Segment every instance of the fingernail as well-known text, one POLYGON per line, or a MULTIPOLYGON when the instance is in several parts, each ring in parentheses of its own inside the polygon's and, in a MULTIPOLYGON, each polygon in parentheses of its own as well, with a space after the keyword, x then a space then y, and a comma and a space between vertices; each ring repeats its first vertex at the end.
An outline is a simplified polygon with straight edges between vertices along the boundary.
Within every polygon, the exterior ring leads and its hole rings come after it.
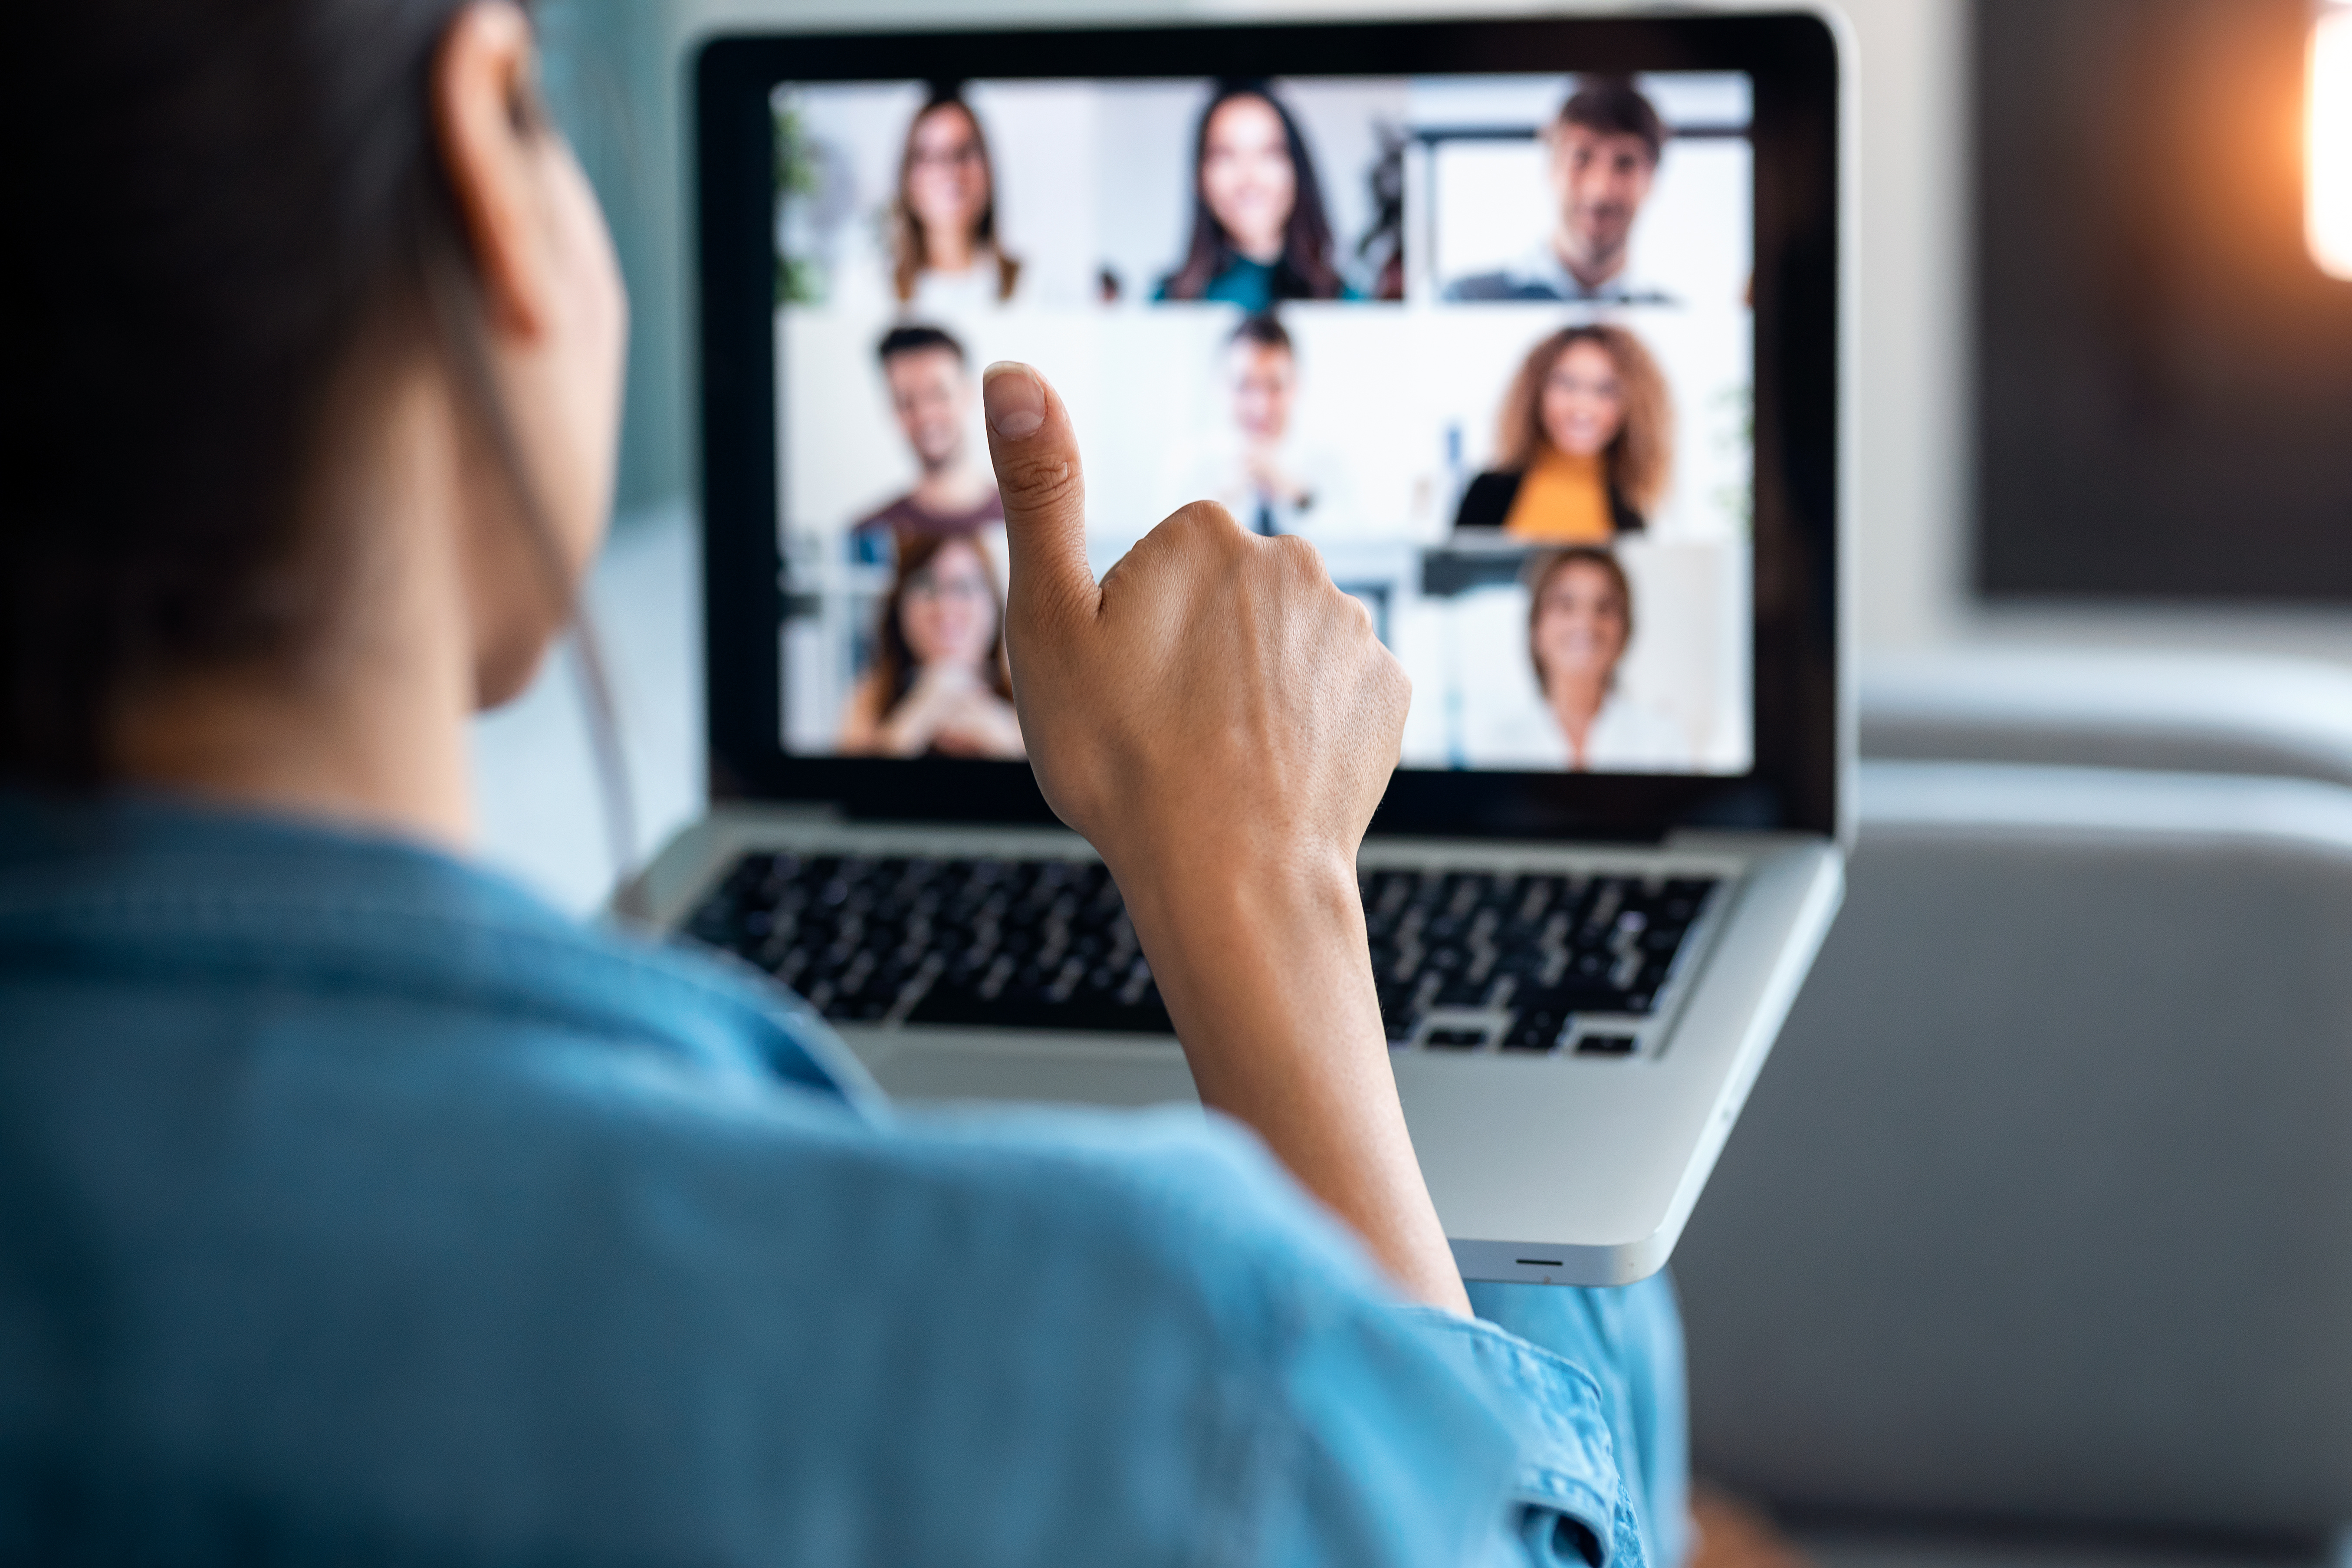
POLYGON ((982 377, 983 405, 989 424, 1001 437, 1018 440, 1034 433, 1043 425, 1045 415, 1045 391, 1041 381, 1028 366, 1015 362, 998 362, 987 367, 982 377))

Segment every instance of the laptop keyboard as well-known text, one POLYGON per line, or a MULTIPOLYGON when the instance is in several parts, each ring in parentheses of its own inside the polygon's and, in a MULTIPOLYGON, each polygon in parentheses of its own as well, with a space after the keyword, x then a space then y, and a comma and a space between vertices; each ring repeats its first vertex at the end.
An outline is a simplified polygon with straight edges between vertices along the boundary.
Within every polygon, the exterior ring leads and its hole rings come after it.
MULTIPOLYGON (((759 853, 744 856, 684 926, 688 935, 761 966, 838 1025, 963 1026, 1162 1035, 1173 1031, 1116 888, 1100 862, 1069 859, 936 858, 759 853)), ((1713 879, 1372 868, 1362 870, 1362 890, 1384 1024, 1392 1046, 1443 1050, 1554 1051, 1570 1036, 1578 1053, 1630 1056, 1717 882, 1713 879)))

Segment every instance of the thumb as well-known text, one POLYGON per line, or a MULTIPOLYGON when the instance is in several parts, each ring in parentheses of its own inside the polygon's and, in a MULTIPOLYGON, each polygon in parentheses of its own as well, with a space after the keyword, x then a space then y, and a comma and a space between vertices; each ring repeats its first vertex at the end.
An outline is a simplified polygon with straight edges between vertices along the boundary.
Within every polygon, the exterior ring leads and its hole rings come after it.
POLYGON ((1009 606, 1018 615, 1093 614, 1100 594, 1086 557, 1084 480, 1076 438, 1064 405, 1039 373, 1018 362, 997 362, 983 371, 982 394, 991 452, 1005 517, 1010 556, 1009 606))

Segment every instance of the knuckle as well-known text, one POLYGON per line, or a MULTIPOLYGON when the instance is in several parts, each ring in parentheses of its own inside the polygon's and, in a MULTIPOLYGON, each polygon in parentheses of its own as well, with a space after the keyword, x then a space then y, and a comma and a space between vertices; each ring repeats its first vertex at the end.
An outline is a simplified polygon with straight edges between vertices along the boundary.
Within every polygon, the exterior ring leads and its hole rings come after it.
POLYGON ((1216 560, 1218 546, 1231 534, 1232 525, 1223 508, 1212 501, 1194 501, 1177 508, 1151 530, 1144 542, 1155 553, 1194 569, 1201 563, 1216 560))
POLYGON ((1230 511, 1222 503, 1210 500, 1196 500, 1179 507, 1166 521, 1182 531, 1207 533, 1239 533, 1239 526, 1230 511))
POLYGON ((1242 530, 1242 524, 1217 500, 1191 500, 1176 510, 1176 522, 1181 534, 1203 548, 1212 548, 1228 558, 1249 538, 1242 530))
POLYGON ((1293 577, 1310 581, 1328 577, 1320 553, 1310 542, 1299 535, 1288 534, 1277 537, 1273 542, 1284 567, 1293 577))
POLYGON ((1033 510, 1056 510, 1071 503, 1080 493, 1080 479, 1076 466, 1061 453, 1018 457, 1003 465, 999 472, 1000 484, 1009 499, 1033 510))

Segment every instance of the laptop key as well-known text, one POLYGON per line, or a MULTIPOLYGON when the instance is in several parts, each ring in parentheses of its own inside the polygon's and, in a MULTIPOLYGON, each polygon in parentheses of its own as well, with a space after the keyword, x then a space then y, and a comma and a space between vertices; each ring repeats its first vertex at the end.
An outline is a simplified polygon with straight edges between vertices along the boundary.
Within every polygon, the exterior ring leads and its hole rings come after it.
POLYGON ((1517 1014, 1514 1024, 1499 1042, 1499 1048, 1505 1052, 1526 1053, 1546 1053, 1557 1048, 1564 1020, 1551 1012, 1538 1009, 1522 1009, 1517 1014))
POLYGON ((1123 1034, 1172 1035, 1172 1026, 1155 989, 1149 990, 1132 1005, 1080 991, 1060 1001, 1036 991, 1005 993, 982 998, 974 989, 936 987, 906 1014, 906 1022, 917 1026, 988 1026, 1033 1030, 1061 1030, 1123 1034))
POLYGON ((1611 1032, 1586 1035, 1578 1039, 1574 1053, 1580 1056, 1630 1057, 1635 1052, 1638 1043, 1636 1037, 1629 1033, 1611 1032))

